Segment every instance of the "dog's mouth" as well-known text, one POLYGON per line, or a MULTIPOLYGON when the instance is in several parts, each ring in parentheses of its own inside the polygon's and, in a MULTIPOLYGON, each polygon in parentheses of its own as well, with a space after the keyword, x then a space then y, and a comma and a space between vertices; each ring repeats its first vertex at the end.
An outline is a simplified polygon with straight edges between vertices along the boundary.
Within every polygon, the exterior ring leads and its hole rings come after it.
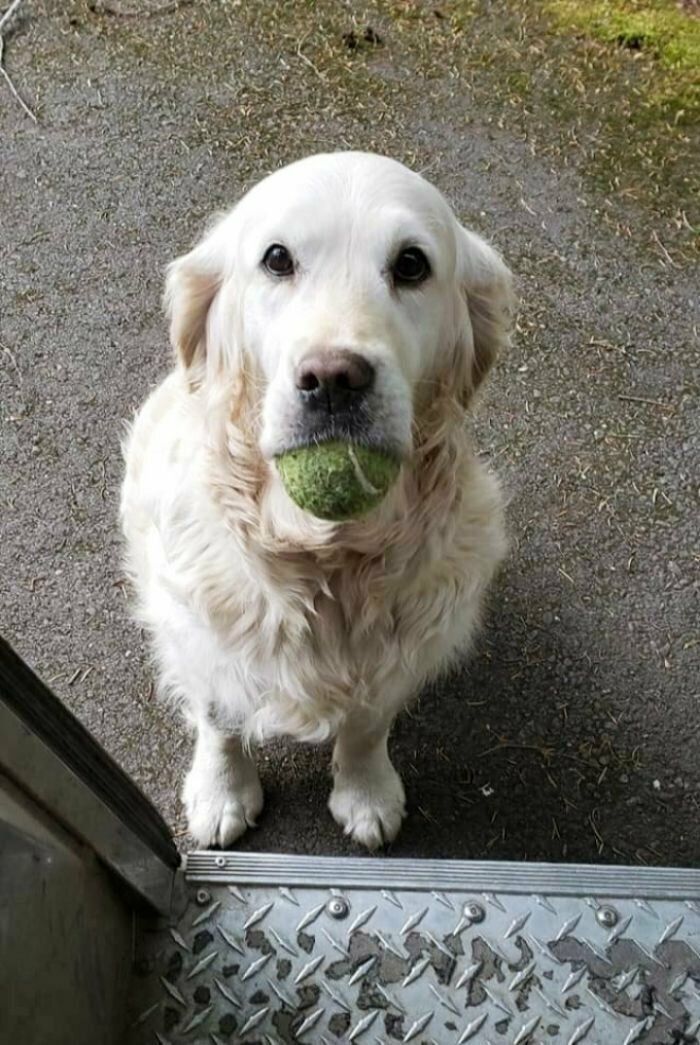
POLYGON ((326 418, 322 423, 311 426, 303 420, 296 424, 287 435, 275 456, 302 449, 317 447, 326 444, 347 444, 351 446, 358 446, 400 461, 406 458, 408 451, 399 439, 392 437, 381 422, 367 414, 362 418, 339 415, 326 418))
POLYGON ((289 434, 289 444, 285 449, 292 450, 333 442, 344 442, 357 444, 377 450, 382 447, 383 439, 367 405, 364 404, 352 410, 313 416, 303 415, 297 418, 292 430, 289 434))
POLYGON ((405 400, 403 391, 389 396, 382 390, 373 390, 369 393, 346 402, 336 395, 332 404, 320 396, 313 398, 273 394, 266 403, 260 445, 263 455, 269 460, 289 452, 331 443, 338 444, 344 443, 357 446, 403 460, 410 454, 412 437, 412 409, 405 400))

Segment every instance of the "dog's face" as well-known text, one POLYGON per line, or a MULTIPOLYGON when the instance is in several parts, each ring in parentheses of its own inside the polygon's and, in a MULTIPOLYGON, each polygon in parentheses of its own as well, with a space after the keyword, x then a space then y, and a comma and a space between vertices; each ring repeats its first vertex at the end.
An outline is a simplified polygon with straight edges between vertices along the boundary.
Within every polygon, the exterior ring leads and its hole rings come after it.
POLYGON ((400 166, 384 162, 351 162, 337 157, 301 164, 265 182, 243 204, 241 217, 245 274, 244 341, 261 363, 266 383, 261 449, 271 456, 294 446, 341 436, 404 453, 410 449, 414 393, 418 383, 432 375, 450 311, 449 295, 455 267, 455 241, 449 214, 437 193, 400 166))
POLYGON ((245 367, 256 376, 259 450, 266 459, 298 446, 340 437, 386 449, 404 458, 411 454, 415 417, 441 386, 451 388, 455 398, 465 405, 492 362, 509 329, 510 276, 498 255, 479 238, 461 227, 438 191, 417 175, 389 159, 357 152, 314 156, 282 169, 260 183, 187 255, 170 266, 167 294, 175 346, 184 365, 193 371, 193 384, 224 381, 245 367))

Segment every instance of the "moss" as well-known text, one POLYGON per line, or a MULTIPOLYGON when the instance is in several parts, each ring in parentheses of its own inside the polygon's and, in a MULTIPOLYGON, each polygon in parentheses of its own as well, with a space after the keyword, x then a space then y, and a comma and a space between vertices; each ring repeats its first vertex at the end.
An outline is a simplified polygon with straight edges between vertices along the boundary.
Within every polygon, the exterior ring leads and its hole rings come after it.
POLYGON ((660 239, 678 251, 673 263, 691 262, 700 247, 698 203, 700 199, 700 89, 698 49, 700 20, 682 12, 672 0, 482 0, 475 10, 471 2, 466 6, 473 16, 467 36, 472 88, 481 96, 499 100, 502 110, 499 127, 521 130, 534 154, 550 158, 563 172, 576 166, 598 192, 601 217, 618 236, 643 239, 658 256, 660 239))
POLYGON ((575 29, 607 44, 646 54, 657 66, 649 94, 656 100, 679 110, 700 110, 700 18, 684 12, 675 0, 544 0, 544 7, 563 29, 575 29))

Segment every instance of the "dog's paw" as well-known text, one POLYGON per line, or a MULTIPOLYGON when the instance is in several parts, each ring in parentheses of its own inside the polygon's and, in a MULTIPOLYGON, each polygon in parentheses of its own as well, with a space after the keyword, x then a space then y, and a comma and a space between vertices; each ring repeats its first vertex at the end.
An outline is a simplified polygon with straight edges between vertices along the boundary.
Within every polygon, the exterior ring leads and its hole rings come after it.
POLYGON ((263 792, 255 770, 246 774, 244 780, 237 779, 232 773, 194 765, 187 776, 182 795, 187 817, 189 830, 198 845, 203 848, 216 847, 227 848, 246 832, 247 828, 255 826, 255 820, 263 806, 263 792))
POLYGON ((336 770, 335 782, 329 801, 329 808, 335 820, 354 840, 372 851, 393 841, 398 834, 405 812, 405 793, 400 777, 388 760, 381 767, 368 772, 357 769, 350 772, 344 769, 336 770))

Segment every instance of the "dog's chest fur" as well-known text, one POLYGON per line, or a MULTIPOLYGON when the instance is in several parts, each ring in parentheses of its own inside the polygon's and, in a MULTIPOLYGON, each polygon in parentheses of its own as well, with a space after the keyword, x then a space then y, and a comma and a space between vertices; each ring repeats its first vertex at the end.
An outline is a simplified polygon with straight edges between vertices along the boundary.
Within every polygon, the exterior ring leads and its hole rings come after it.
POLYGON ((214 482, 199 439, 194 452, 181 419, 186 408, 161 410, 169 390, 165 383, 142 412, 133 431, 122 508, 129 549, 129 564, 139 596, 141 619, 152 634, 164 684, 196 717, 204 712, 239 733, 256 736, 284 733, 303 739, 321 739, 333 733, 358 703, 391 714, 426 680, 469 644, 485 587, 505 549, 498 487, 465 447, 424 499, 414 498, 415 505, 392 528, 366 536, 363 549, 351 551, 342 542, 309 550, 291 542, 266 540, 258 513, 241 494, 240 463, 222 453, 214 482))
POLYGON ((146 614, 156 636, 166 677, 168 664, 178 665, 171 678, 177 691, 187 675, 187 699, 200 692, 217 719, 239 731, 260 736, 282 733, 313 740, 333 734, 354 706, 365 703, 386 711, 404 699, 407 687, 414 690, 468 642, 475 620, 482 569, 480 559, 469 552, 479 520, 471 526, 450 526, 439 542, 428 540, 425 534, 409 549, 405 543, 376 556, 351 555, 342 566, 326 565, 310 554, 259 556, 242 547, 231 532, 205 535, 192 548, 193 528, 188 526, 186 557, 173 547, 161 582, 170 591, 167 613, 161 600, 146 614))

